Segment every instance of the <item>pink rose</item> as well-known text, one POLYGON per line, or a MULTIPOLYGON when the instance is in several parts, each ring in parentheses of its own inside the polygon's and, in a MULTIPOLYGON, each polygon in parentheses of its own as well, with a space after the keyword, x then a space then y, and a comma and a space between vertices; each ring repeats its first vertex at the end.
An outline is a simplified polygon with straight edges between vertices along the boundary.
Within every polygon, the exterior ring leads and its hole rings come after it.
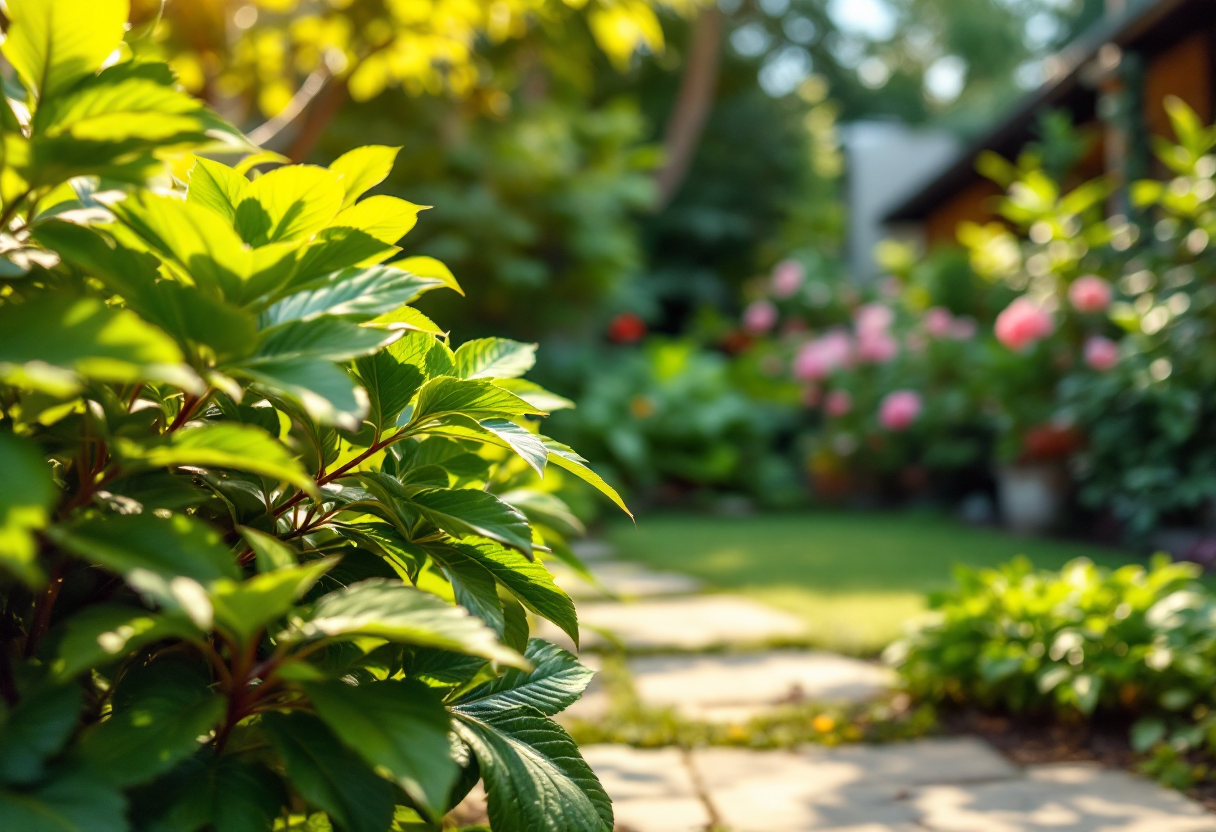
POLYGON ((1069 288, 1069 298, 1074 308, 1079 312, 1088 314, 1103 312, 1109 305, 1112 298, 1112 290, 1108 281, 1096 275, 1087 275, 1077 279, 1069 288))
POLYGON ((857 344, 857 357, 860 361, 872 363, 886 363, 892 360, 898 355, 899 349, 897 341, 886 331, 863 333, 859 336, 857 344))
POLYGON ((892 310, 884 305, 871 303, 859 307, 855 313, 855 324, 859 337, 875 334, 885 333, 893 321, 894 316, 892 310))
POLYGON ((945 338, 950 335, 953 322, 953 317, 949 310, 942 307, 932 307, 925 312, 923 319, 923 326, 926 333, 933 338, 945 338))
POLYGON ((919 415, 923 407, 923 403, 919 394, 910 390, 898 390, 887 395, 880 404, 879 420, 884 428, 894 431, 901 431, 910 427, 919 415))
POLYGON ((824 379, 833 371, 849 362, 852 356, 852 344, 847 334, 839 331, 833 331, 806 343, 800 349, 794 361, 794 376, 803 381, 818 381, 824 379))
POLYGON ((1008 348, 1019 351, 1048 336, 1054 331, 1054 323, 1049 313, 1025 297, 1019 297, 997 316, 994 329, 996 338, 1008 348))
POLYGON ((952 339, 963 341, 970 340, 975 337, 977 326, 975 320, 968 316, 961 316, 956 318, 952 321, 949 334, 952 339))
POLYGON ((1104 372, 1113 368, 1119 362, 1119 345, 1113 340, 1100 336, 1091 336, 1084 345, 1084 358, 1087 365, 1096 371, 1104 372))
POLYGON ((805 278, 805 270, 801 263, 793 260, 783 260, 775 266, 771 278, 771 291, 774 296, 782 299, 791 297, 799 291, 805 278))
POLYGON ((778 310, 772 303, 766 300, 757 300, 750 304, 746 309, 743 316, 743 327, 752 334, 761 334, 768 331, 776 324, 778 317, 778 310))
POLYGON ((825 400, 825 411, 829 417, 838 418, 846 415, 852 410, 852 400, 851 396, 847 391, 841 390, 833 390, 827 396, 825 400))

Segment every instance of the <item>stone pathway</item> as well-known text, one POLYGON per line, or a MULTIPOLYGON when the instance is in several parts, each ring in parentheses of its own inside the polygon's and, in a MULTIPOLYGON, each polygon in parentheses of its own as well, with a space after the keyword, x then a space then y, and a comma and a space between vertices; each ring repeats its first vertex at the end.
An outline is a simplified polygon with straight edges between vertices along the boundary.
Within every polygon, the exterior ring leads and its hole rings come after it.
MULTIPOLYGON (((978 738, 947 738, 877 746, 808 747, 791 752, 730 748, 640 750, 616 745, 586 746, 582 750, 614 802, 619 832, 1021 832, 1216 832, 1216 816, 1179 794, 1127 773, 1084 763, 1016 767, 978 738)), ((592 541, 580 551, 603 585, 622 600, 579 604, 583 648, 622 647, 635 654, 627 664, 641 703, 670 708, 689 720, 740 723, 773 708, 800 702, 862 702, 882 694, 894 679, 887 670, 875 664, 820 651, 762 648, 805 637, 802 620, 738 595, 690 595, 700 587, 694 579, 612 561, 611 549, 592 541), (713 647, 730 652, 705 653, 713 647)), ((611 707, 606 692, 595 684, 563 718, 598 719, 611 707)), ((558 573, 558 580, 572 592, 585 597, 603 593, 570 572, 558 573)), ((572 648, 568 639, 545 621, 538 624, 537 635, 572 648)), ((594 652, 583 652, 582 661, 596 668, 600 663, 594 652)))

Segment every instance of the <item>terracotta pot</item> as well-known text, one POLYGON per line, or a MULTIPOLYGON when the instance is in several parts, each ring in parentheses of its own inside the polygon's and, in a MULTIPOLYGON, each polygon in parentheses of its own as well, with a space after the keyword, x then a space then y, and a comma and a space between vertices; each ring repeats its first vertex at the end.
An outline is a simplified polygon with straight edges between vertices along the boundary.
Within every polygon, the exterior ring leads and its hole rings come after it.
POLYGON ((1069 490, 1070 481, 1062 465, 1057 462, 1039 462, 1035 463, 1022 463, 1000 467, 997 471, 998 501, 1001 515, 1006 527, 1015 534, 1043 534, 1053 529, 1060 521, 1069 490))

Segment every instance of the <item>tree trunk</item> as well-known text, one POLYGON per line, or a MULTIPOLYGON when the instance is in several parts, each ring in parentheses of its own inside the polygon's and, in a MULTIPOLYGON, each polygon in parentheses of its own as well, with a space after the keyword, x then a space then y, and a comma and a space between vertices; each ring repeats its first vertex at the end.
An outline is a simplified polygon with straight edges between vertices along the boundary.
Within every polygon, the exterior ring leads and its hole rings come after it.
POLYGON ((721 11, 714 5, 701 12, 694 25, 690 41, 690 47, 675 106, 665 131, 664 142, 666 153, 666 164, 656 173, 656 183, 659 193, 657 209, 667 206, 679 189, 688 171, 712 107, 719 73, 723 18, 721 11))

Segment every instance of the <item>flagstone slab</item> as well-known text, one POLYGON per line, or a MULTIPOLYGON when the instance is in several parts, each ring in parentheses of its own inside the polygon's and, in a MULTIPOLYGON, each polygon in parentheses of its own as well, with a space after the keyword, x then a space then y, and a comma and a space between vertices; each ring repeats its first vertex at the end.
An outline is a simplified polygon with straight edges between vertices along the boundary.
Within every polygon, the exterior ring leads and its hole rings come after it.
POLYGON ((734 832, 802 832, 806 830, 843 830, 857 828, 899 829, 919 823, 920 812, 910 799, 917 784, 983 782, 1020 776, 1017 770, 983 742, 969 739, 950 739, 878 746, 852 746, 836 748, 811 748, 795 751, 755 751, 740 749, 714 748, 694 751, 691 762, 722 823, 734 832))
POLYGON ((567 567, 551 563, 550 567, 556 583, 572 597, 578 599, 610 598, 615 596, 621 599, 682 595, 690 594, 699 591, 702 585, 697 579, 677 573, 654 571, 640 564, 615 561, 605 561, 591 566, 590 570, 599 582, 599 587, 567 567))
POLYGON ((986 784, 933 786, 921 789, 913 800, 924 827, 935 832, 1216 832, 1216 817, 1206 812, 1200 804, 1150 781, 1119 770, 1105 769, 1093 764, 1068 763, 1029 767, 1024 778, 986 784))
MULTIPOLYGON (((609 602, 587 603, 579 605, 580 637, 583 647, 602 646, 610 641, 601 631, 611 634, 611 639, 630 649, 653 650, 699 650, 722 646, 752 646, 788 639, 796 639, 805 635, 805 624, 796 616, 771 608, 745 597, 729 595, 708 595, 677 598, 656 599, 626 603, 609 602)), ((570 640, 548 621, 538 621, 534 631, 537 636, 564 646, 570 646, 570 640)))
POLYGON ((673 748, 645 750, 616 745, 591 745, 580 750, 613 801, 617 832, 704 832, 712 821, 707 809, 697 793, 682 751, 673 748))
POLYGON ((727 655, 690 655, 642 657, 631 660, 629 666, 638 695, 646 705, 674 707, 687 718, 736 723, 778 706, 806 702, 856 703, 869 700, 889 689, 895 678, 890 670, 875 664, 822 651, 777 650, 758 653, 727 655))

